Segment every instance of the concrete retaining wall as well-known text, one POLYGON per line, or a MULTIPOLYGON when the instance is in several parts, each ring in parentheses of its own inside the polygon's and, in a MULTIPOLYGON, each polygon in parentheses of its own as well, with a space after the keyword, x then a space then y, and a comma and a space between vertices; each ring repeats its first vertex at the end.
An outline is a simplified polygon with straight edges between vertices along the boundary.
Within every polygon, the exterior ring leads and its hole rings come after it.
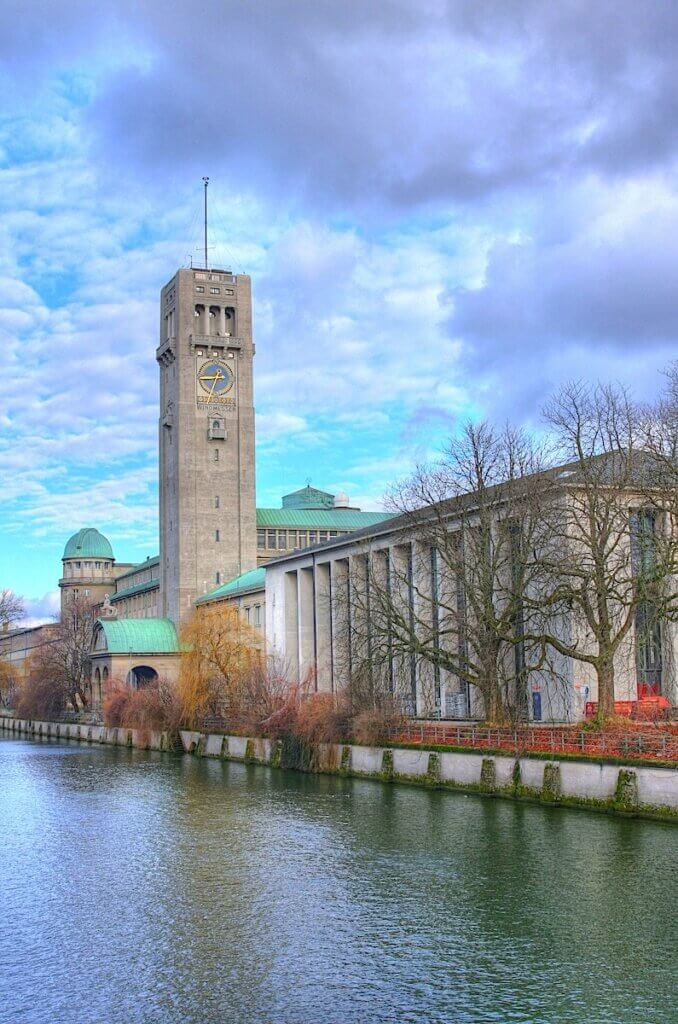
MULTIPOLYGON (((324 744, 319 747, 317 762, 319 771, 362 777, 368 777, 483 793, 496 796, 642 815, 678 821, 678 770, 629 765, 621 766, 597 763, 502 756, 485 756, 475 753, 453 752, 331 744, 324 744), (629 775, 638 796, 629 802, 629 775), (623 792, 620 783, 620 772, 624 783, 623 792)), ((183 750, 210 756, 277 766, 279 762, 279 744, 272 740, 180 732, 183 750)))
POLYGON ((172 749, 172 745, 166 733, 161 732, 70 723, 60 723, 4 718, 0 719, 0 731, 4 732, 38 737, 80 741, 118 746, 127 746, 142 749, 164 751, 172 749))
MULTIPOLYGON (((488 794, 500 797, 534 800, 565 806, 580 806, 620 813, 650 816, 678 822, 678 769, 554 759, 550 761, 535 758, 502 756, 486 756, 476 753, 326 744, 318 749, 317 766, 320 771, 362 777, 370 777, 488 794)), ((41 722, 3 717, 0 721, 1 732, 165 751, 173 748, 166 733, 80 724, 41 722)), ((280 742, 268 739, 182 731, 179 735, 183 752, 209 757, 278 766, 280 762, 280 742)))

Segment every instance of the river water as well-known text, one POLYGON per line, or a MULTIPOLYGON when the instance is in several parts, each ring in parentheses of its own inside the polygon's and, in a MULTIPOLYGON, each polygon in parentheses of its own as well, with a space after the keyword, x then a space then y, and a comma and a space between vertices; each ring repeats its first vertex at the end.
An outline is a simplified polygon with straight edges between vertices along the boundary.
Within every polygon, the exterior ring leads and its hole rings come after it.
POLYGON ((97 746, 3 739, 0 743, 0 1021, 33 1024, 126 1024, 153 1022, 172 1024, 351 1024, 355 1022, 526 1022, 645 1024, 676 1022, 676 832, 672 826, 363 781, 303 775, 258 767, 97 746))

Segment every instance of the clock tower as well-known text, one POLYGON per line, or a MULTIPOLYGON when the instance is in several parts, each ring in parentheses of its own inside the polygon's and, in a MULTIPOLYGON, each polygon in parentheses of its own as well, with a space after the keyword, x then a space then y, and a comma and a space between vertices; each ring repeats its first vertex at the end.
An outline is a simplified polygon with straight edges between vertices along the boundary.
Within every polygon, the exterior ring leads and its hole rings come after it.
POLYGON ((180 269, 161 292, 160 343, 156 353, 160 375, 159 465, 160 517, 160 590, 161 614, 179 627, 191 616, 196 598, 256 566, 256 537, 252 325, 250 277, 225 270, 180 269))

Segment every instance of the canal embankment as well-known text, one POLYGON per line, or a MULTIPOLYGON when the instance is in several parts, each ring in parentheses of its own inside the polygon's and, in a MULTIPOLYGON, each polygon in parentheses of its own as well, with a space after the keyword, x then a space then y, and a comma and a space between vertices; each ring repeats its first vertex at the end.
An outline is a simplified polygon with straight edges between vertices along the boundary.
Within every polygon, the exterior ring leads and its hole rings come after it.
POLYGON ((291 769, 481 794, 492 797, 535 802, 552 806, 571 807, 678 822, 678 766, 577 758, 573 755, 508 755, 494 752, 398 746, 369 746, 352 743, 320 744, 311 750, 288 744, 285 740, 181 730, 177 739, 164 732, 86 724, 37 721, 0 717, 0 730, 10 734, 169 752, 291 769))

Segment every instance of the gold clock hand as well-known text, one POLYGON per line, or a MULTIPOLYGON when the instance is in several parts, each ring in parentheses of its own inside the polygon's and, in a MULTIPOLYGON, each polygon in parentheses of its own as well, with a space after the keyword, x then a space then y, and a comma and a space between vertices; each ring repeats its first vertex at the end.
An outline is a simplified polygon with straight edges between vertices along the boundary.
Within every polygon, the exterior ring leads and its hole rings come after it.
POLYGON ((212 396, 218 380, 223 379, 223 375, 219 370, 215 375, 213 384, 208 397, 210 400, 212 396))

